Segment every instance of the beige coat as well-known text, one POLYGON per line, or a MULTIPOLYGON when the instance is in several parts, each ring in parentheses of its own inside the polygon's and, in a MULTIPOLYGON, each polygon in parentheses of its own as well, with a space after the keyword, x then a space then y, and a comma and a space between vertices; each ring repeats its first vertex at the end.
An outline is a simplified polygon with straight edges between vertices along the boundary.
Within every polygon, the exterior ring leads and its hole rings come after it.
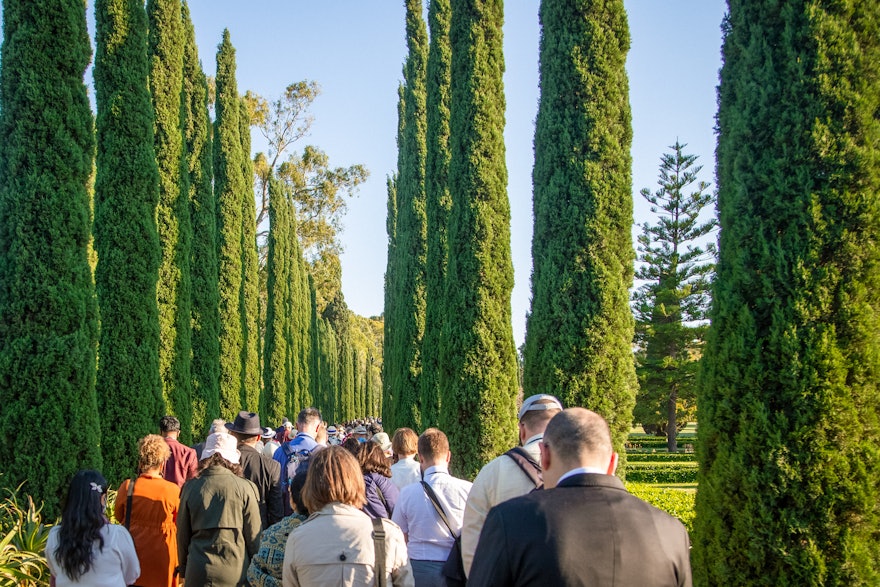
MULTIPOLYGON (((373 527, 371 519, 361 511, 351 506, 338 503, 331 503, 312 515, 290 533, 285 549, 282 578, 284 587, 362 587, 374 584, 375 545, 372 537, 373 527)), ((414 587, 414 582, 403 535, 399 527, 388 519, 382 519, 386 534, 385 540, 387 585, 397 587, 414 587)))

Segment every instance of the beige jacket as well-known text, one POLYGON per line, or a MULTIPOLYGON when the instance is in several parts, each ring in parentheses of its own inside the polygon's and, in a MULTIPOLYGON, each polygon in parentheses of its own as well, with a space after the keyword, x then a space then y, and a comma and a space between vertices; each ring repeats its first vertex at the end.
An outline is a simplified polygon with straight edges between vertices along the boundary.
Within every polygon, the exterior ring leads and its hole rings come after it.
MULTIPOLYGON (((283 587, 360 587, 373 585, 375 580, 375 545, 372 537, 373 527, 371 518, 352 506, 332 502, 312 515, 290 533, 285 549, 282 576, 283 587)), ((382 519, 386 534, 385 543, 386 556, 385 569, 388 587, 415 587, 403 534, 398 526, 387 519, 382 519)))
MULTIPOLYGON (((527 494, 534 489, 535 485, 524 473, 513 459, 505 455, 501 455, 484 466, 475 479, 467 500, 463 518, 461 547, 465 573, 469 575, 480 534, 487 515, 491 508, 507 500, 527 494)), ((540 464, 539 441, 543 438, 542 434, 529 439, 523 448, 540 464)))

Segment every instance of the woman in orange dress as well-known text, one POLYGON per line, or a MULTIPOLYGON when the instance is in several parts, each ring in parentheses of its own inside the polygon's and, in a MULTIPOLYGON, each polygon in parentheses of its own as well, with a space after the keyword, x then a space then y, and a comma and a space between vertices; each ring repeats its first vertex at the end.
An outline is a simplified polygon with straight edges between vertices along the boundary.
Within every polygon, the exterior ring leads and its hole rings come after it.
MULTIPOLYGON (((135 584, 141 587, 177 587, 177 579, 173 572, 178 565, 176 521, 180 502, 180 488, 174 483, 164 480, 161 476, 162 467, 170 455, 170 449, 162 437, 157 435, 148 435, 139 441, 139 475, 135 481, 132 497, 129 530, 134 542, 141 568, 141 574, 135 584)), ((128 490, 131 479, 122 482, 118 490, 114 511, 118 523, 125 523, 128 490)))

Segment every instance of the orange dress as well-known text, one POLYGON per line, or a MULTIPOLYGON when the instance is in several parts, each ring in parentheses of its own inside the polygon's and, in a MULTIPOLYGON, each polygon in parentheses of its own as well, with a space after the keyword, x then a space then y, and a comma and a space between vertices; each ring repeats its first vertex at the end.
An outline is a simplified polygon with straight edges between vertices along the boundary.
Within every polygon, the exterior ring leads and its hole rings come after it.
MULTIPOLYGON (((180 489, 176 484, 165 480, 159 476, 141 474, 135 483, 132 501, 130 530, 141 567, 141 574, 135 584, 145 587, 177 587, 177 579, 174 575, 174 570, 178 566, 177 535, 176 521, 180 502, 180 489)), ((119 486, 114 512, 116 518, 120 524, 124 523, 129 479, 119 486)))

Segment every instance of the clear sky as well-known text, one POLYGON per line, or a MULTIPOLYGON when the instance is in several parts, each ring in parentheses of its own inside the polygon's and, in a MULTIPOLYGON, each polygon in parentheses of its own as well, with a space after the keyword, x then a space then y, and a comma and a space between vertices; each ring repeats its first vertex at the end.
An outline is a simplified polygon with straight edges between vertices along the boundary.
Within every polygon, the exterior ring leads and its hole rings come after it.
MULTIPOLYGON (((363 163, 372 174, 350 203, 342 239, 346 250, 342 258, 344 295, 351 309, 361 315, 379 315, 383 310, 383 283, 386 264, 386 177, 396 169, 397 90, 405 55, 404 0, 189 0, 203 67, 209 76, 216 72, 216 48, 226 27, 237 52, 238 91, 252 90, 269 99, 277 98, 289 83, 305 79, 318 81, 323 91, 311 110, 316 122, 303 144, 314 144, 327 152, 334 167, 363 163)), ((688 144, 687 153, 698 154, 704 169, 700 179, 714 183, 714 122, 721 39, 720 26, 725 9, 724 0, 625 0, 632 40, 627 62, 633 125, 633 189, 636 222, 645 222, 648 209, 638 191, 645 187, 655 189, 659 158, 676 139, 688 144)), ((523 342, 530 295, 532 216, 531 200, 534 122, 538 103, 539 0, 508 0, 505 4, 505 40, 506 141, 515 286, 512 297, 513 330, 517 345, 523 342)), ((259 133, 254 133, 254 149, 261 149, 259 133)))

